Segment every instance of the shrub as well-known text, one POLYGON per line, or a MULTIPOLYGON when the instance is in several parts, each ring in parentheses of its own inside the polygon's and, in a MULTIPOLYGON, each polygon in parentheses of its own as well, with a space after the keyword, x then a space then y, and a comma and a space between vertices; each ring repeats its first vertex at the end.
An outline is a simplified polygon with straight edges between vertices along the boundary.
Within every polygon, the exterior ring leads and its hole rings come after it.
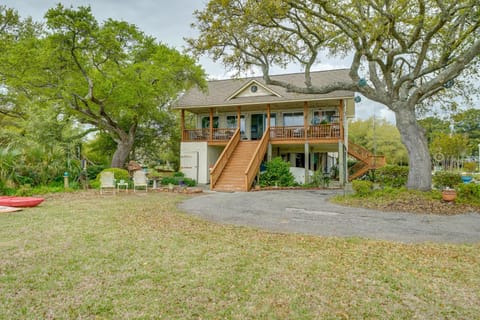
POLYGON ((475 162, 465 162, 463 165, 463 169, 468 172, 475 172, 475 171, 477 167, 477 163, 475 162))
POLYGON ((432 179, 433 182, 436 188, 441 189, 448 187, 449 188, 454 188, 458 185, 462 183, 461 175, 458 173, 451 172, 445 171, 440 171, 435 173, 432 179))
POLYGON ((456 188, 457 192, 458 200, 460 200, 460 202, 479 203, 480 201, 480 185, 479 185, 472 183, 469 183, 465 184, 458 184, 456 188))
POLYGON ((290 171, 288 163, 283 161, 281 157, 277 157, 266 163, 266 170, 260 176, 260 186, 295 186, 295 181, 294 177, 290 171))
POLYGON ((356 195, 360 197, 364 197, 370 195, 373 191, 373 184, 371 181, 365 180, 354 180, 352 183, 352 187, 355 192, 355 196, 356 195))
POLYGON ((172 176, 175 177, 183 177, 185 176, 183 172, 174 172, 172 176))
POLYGON ((389 165, 384 167, 377 169, 375 173, 376 179, 382 187, 386 187, 399 188, 405 186, 407 184, 409 168, 406 166, 389 165))
POLYGON ((311 179, 311 185, 316 186, 328 187, 331 179, 331 175, 327 173, 325 173, 321 170, 316 170, 311 179))
POLYGON ((173 176, 171 177, 163 177, 160 184, 165 185, 171 184, 175 185, 179 185, 181 181, 182 182, 187 186, 190 187, 192 187, 196 185, 196 181, 190 178, 188 178, 181 176, 173 176))
POLYGON ((107 168, 106 167, 102 165, 90 165, 92 166, 87 166, 86 172, 87 170, 87 176, 88 180, 92 180, 96 179, 96 178, 100 172, 107 168))

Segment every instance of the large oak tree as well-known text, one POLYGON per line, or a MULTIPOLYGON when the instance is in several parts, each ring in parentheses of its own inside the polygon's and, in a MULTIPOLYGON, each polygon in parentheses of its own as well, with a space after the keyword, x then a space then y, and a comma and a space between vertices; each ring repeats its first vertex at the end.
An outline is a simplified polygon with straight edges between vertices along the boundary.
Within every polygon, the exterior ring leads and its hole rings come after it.
POLYGON ((66 8, 60 4, 45 13, 46 23, 40 35, 34 35, 13 43, 8 53, 10 60, 10 76, 5 80, 9 93, 24 94, 45 98, 52 107, 75 117, 79 122, 109 134, 116 144, 116 149, 111 161, 111 167, 123 167, 137 140, 139 131, 153 128, 158 139, 168 138, 172 131, 172 114, 170 107, 180 93, 193 85, 204 85, 204 72, 196 63, 194 59, 158 42, 153 38, 146 35, 135 26, 126 22, 109 19, 100 24, 92 14, 90 7, 66 8))
POLYGON ((329 1, 325 0, 210 0, 204 10, 195 12, 197 22, 194 26, 199 32, 198 39, 189 39, 189 45, 199 53, 208 53, 216 60, 220 60, 226 65, 241 72, 258 67, 267 83, 284 87, 291 91, 306 93, 325 93, 337 90, 349 90, 360 93, 370 99, 382 103, 394 112, 402 140, 408 151, 410 167, 407 187, 411 189, 431 190, 431 161, 425 133, 417 122, 417 112, 420 105, 425 105, 430 99, 459 82, 458 77, 464 72, 478 67, 480 50, 480 3, 476 0, 354 0, 329 1), (339 57, 352 56, 350 70, 351 81, 319 87, 311 81, 310 71, 325 53, 339 57), (301 87, 271 79, 272 66, 285 66, 293 62, 305 67, 305 86, 301 87))

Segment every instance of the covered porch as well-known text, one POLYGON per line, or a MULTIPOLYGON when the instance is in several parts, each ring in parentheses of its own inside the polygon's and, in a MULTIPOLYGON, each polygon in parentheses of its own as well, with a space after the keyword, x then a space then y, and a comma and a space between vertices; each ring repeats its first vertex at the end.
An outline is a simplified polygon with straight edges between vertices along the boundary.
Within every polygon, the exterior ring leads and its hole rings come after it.
POLYGON ((196 114, 196 129, 185 128, 185 109, 181 109, 181 120, 182 142, 206 142, 210 145, 226 145, 234 135, 236 128, 241 130, 241 140, 260 140, 264 132, 269 129, 269 139, 272 143, 285 144, 299 144, 307 142, 314 143, 333 143, 337 141, 344 141, 344 135, 345 105, 344 100, 337 100, 336 107, 326 104, 320 106, 316 103, 303 102, 303 106, 297 103, 291 104, 243 106, 224 108, 209 108, 207 113, 203 110, 190 110, 196 114))

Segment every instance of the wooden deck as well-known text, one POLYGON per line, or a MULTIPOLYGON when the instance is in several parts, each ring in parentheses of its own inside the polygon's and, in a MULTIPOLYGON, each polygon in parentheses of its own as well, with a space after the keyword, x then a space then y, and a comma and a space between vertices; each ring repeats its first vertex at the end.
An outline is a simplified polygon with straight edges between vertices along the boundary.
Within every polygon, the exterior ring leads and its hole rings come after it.
MULTIPOLYGON (((280 126, 270 127, 270 135, 269 139, 272 144, 295 144, 304 143, 307 141, 313 143, 329 143, 343 139, 343 135, 339 123, 334 123, 330 124, 323 124, 312 126, 306 128, 303 126, 280 126)), ((182 140, 184 142, 207 142, 212 145, 226 145, 233 136, 236 129, 228 128, 213 128, 213 130, 206 128, 208 129, 187 129, 183 131, 182 140)))

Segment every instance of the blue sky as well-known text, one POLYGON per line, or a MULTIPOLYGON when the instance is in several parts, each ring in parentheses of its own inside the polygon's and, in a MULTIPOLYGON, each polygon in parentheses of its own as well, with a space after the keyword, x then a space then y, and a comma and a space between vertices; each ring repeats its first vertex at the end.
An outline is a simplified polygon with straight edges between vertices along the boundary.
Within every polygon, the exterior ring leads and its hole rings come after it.
MULTIPOLYGON (((17 10, 22 17, 30 16, 36 21, 41 21, 46 11, 60 2, 67 7, 90 6, 97 20, 101 21, 111 18, 117 20, 123 20, 136 25, 147 34, 166 44, 181 50, 185 46, 184 37, 195 37, 195 31, 189 27, 194 21, 193 15, 194 10, 202 10, 207 1, 187 0, 173 0, 169 1, 161 0, 137 0, 133 1, 119 0, 71 0, 67 1, 43 0, 3 0, 1 4, 17 10)), ((384 118, 393 123, 395 114, 382 105, 363 98, 361 102, 357 104, 356 118, 365 119, 374 115, 378 118, 384 118)), ((206 71, 210 78, 220 79, 229 77, 221 63, 215 63, 207 57, 202 57, 199 62, 206 71)), ((344 68, 349 68, 349 61, 330 58, 323 60, 321 64, 317 65, 315 70, 322 70, 344 68)), ((292 65, 286 70, 278 70, 274 73, 285 72, 289 73, 303 71, 297 66, 292 65)))

